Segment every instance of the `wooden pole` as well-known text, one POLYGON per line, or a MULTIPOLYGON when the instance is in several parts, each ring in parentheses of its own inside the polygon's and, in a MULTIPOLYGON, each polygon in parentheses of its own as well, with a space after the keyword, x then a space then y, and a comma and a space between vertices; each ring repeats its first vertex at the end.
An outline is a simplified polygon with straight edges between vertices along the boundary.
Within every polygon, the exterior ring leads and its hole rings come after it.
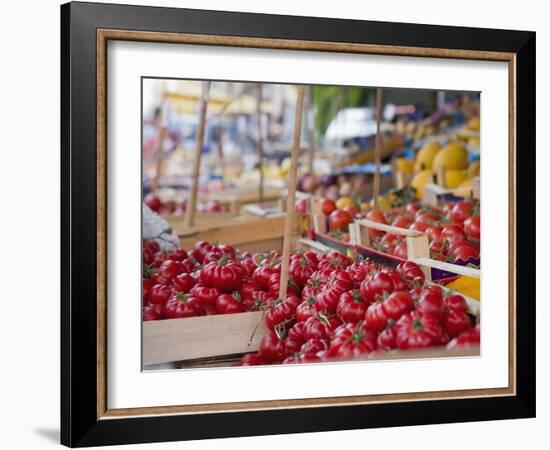
POLYGON ((376 88, 376 128, 375 147, 374 151, 375 161, 375 171, 373 183, 373 190, 374 208, 377 209, 378 207, 378 198, 380 194, 380 176, 381 154, 381 141, 380 124, 381 120, 382 98, 382 88, 376 88))
POLYGON ((295 118, 293 136, 293 143, 291 151, 290 170, 288 184, 288 191, 284 232, 283 239, 283 249, 281 265, 281 272, 279 298, 285 298, 287 290, 289 265, 290 251, 295 210, 295 201, 297 174, 298 161, 300 153, 300 149, 302 122, 305 89, 304 86, 298 86, 298 95, 296 103, 295 118))
POLYGON ((210 89, 210 81, 203 82, 199 116, 199 122, 197 131, 195 152, 192 175, 191 190, 186 212, 184 223, 184 226, 189 227, 194 226, 194 220, 199 183, 200 169, 200 164, 204 140, 204 136, 209 89, 210 89))
POLYGON ((308 125, 309 141, 308 164, 309 171, 312 175, 314 171, 314 163, 316 150, 315 133, 315 125, 313 109, 313 87, 309 86, 307 91, 308 95, 308 125))
POLYGON ((258 136, 257 140, 258 154, 259 164, 258 162, 259 170, 259 201, 262 205, 264 201, 264 173, 263 168, 264 156, 263 139, 261 119, 262 90, 262 85, 258 83, 257 100, 257 128, 258 136))

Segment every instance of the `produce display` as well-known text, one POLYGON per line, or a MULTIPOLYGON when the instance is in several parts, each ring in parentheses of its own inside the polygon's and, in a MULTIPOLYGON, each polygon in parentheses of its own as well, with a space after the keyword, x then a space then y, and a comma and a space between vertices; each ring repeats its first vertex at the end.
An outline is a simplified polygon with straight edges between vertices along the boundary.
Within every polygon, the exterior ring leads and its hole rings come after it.
MULTIPOLYGON (((479 202, 471 200, 443 203, 439 209, 411 201, 405 208, 396 208, 384 211, 367 207, 367 212, 360 211, 361 207, 348 198, 341 198, 336 202, 326 198, 320 201, 321 210, 325 217, 330 235, 334 238, 349 242, 349 224, 358 219, 368 219, 375 222, 400 228, 418 231, 426 234, 430 243, 430 256, 435 259, 449 262, 470 263, 479 267, 480 211, 479 202)), ((406 243, 402 236, 393 233, 370 229, 369 234, 371 248, 402 259, 407 259, 407 252, 406 243)))
POLYGON ((152 80, 144 82, 152 103, 144 106, 143 140, 143 221, 157 224, 142 242, 142 363, 147 369, 170 368, 310 363, 335 361, 480 354, 480 146, 479 95, 475 93, 443 92, 402 89, 322 86, 183 80, 167 84, 152 80))
POLYGON ((400 263, 395 269, 368 261, 356 261, 336 251, 325 254, 308 251, 296 251, 291 254, 287 292, 285 298, 278 298, 281 268, 280 254, 276 251, 254 254, 239 252, 230 246, 199 241, 189 253, 180 248, 168 253, 162 252, 153 240, 143 244, 143 261, 145 269, 143 281, 143 320, 147 321, 221 314, 234 314, 249 311, 264 311, 268 332, 263 338, 258 352, 244 355, 239 364, 246 365, 326 361, 376 355, 387 351, 432 347, 462 348, 479 342, 479 330, 463 296, 426 282, 422 270, 411 261, 400 263))

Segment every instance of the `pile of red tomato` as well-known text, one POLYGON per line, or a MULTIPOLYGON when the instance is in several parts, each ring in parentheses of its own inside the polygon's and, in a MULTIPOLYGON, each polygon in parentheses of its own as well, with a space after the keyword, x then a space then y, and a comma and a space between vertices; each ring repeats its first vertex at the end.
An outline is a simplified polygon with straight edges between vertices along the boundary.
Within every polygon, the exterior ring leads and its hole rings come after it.
MULTIPOLYGON (((431 257, 438 260, 451 262, 479 260, 480 221, 479 205, 471 201, 448 202, 441 208, 435 208, 421 205, 417 203, 410 203, 405 208, 390 210, 385 212, 378 210, 371 210, 365 213, 357 211, 353 213, 349 209, 338 209, 334 201, 329 199, 322 199, 321 208, 327 219, 328 227, 332 235, 345 241, 349 241, 348 225, 356 219, 365 218, 380 223, 422 232, 426 234, 430 242, 431 257)), ((396 234, 370 229, 369 234, 371 245, 374 249, 399 258, 407 259, 407 249, 404 237, 396 234)))
POLYGON ((161 252, 154 240, 143 243, 144 276, 143 281, 143 321, 251 311, 264 311, 268 332, 262 340, 259 351, 242 357, 241 365, 309 362, 370 356, 393 349, 419 348, 445 345, 449 348, 462 348, 479 342, 479 330, 467 313, 467 306, 463 296, 445 293, 441 287, 425 283, 423 272, 413 262, 404 262, 395 268, 378 265, 370 261, 353 262, 350 258, 336 251, 325 254, 299 250, 291 255, 286 298, 278 298, 281 266, 279 253, 274 251, 259 254, 239 253, 230 246, 199 241, 189 253, 181 249, 168 253, 161 252))

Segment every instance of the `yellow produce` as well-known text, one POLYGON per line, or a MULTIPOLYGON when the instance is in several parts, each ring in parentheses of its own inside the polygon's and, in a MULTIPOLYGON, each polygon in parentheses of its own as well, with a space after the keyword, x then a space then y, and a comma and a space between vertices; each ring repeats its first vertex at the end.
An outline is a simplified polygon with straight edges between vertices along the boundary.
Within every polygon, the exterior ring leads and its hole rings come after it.
POLYGON ((468 178, 472 178, 480 175, 480 160, 471 162, 468 168, 468 178))
POLYGON ((474 117, 468 121, 467 126, 468 129, 474 131, 479 131, 480 129, 480 118, 478 117, 474 117))
POLYGON ((422 199, 424 194, 424 188, 427 183, 433 183, 433 174, 431 170, 422 170, 414 176, 411 182, 411 186, 416 189, 416 195, 418 199, 422 199))
POLYGON ((432 141, 425 144, 418 152, 416 157, 414 169, 418 172, 424 169, 431 169, 434 160, 440 148, 440 143, 436 141, 432 141))
POLYGON ((480 138, 478 137, 470 137, 468 140, 468 145, 474 148, 480 149, 480 138))
POLYGON ((460 276, 453 282, 448 284, 447 288, 458 292, 471 298, 480 301, 480 279, 472 277, 460 276))
MULTIPOLYGON (((381 195, 379 196, 378 197, 378 207, 376 207, 380 210, 388 210, 392 207, 391 203, 387 197, 381 195)), ((374 199, 372 199, 370 205, 371 209, 375 207, 374 203, 374 199)))
POLYGON ((336 205, 338 209, 342 209, 347 207, 351 207, 355 206, 355 203, 351 198, 347 197, 341 197, 336 201, 336 205))
POLYGON ((463 170, 468 168, 468 154, 466 149, 454 143, 450 143, 438 152, 433 161, 433 165, 432 169, 436 171, 441 167, 445 168, 445 170, 463 170))
POLYGON ((467 178, 467 171, 463 170, 447 170, 445 173, 445 187, 449 189, 453 189, 459 187, 467 178))
POLYGON ((473 181, 472 179, 468 179, 463 182, 453 191, 454 195, 462 197, 467 198, 471 197, 471 190, 473 185, 473 181))
POLYGON ((398 158, 396 161, 396 167, 398 171, 405 173, 413 173, 414 169, 414 161, 410 159, 404 158, 398 158))

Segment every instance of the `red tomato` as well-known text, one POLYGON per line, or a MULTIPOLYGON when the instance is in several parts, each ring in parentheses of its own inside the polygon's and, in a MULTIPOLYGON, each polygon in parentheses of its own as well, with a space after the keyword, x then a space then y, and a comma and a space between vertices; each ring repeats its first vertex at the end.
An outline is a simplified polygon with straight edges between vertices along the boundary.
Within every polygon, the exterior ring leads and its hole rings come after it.
POLYGON ((465 244, 459 246, 452 251, 451 255, 455 260, 459 260, 466 261, 471 258, 475 259, 479 258, 479 254, 473 246, 469 244, 465 244))
POLYGON ((399 238, 399 236, 395 234, 389 233, 387 233, 381 238, 380 243, 387 246, 389 246, 390 244, 394 244, 399 238))
POLYGON ((337 316, 345 323, 356 323, 364 319, 365 313, 367 308, 367 304, 364 301, 360 290, 356 289, 342 293, 337 305, 336 312, 337 316))
POLYGON ((196 280, 188 273, 182 273, 178 275, 173 279, 173 285, 176 291, 181 292, 188 293, 191 289, 196 283, 196 280))
POLYGON ((150 304, 152 305, 145 306, 143 309, 143 321, 149 321, 158 320, 163 318, 162 309, 162 305, 158 304, 150 304))
POLYGON ((199 300, 202 305, 215 305, 217 299, 221 294, 220 289, 207 287, 199 284, 197 284, 188 292, 199 300))
POLYGON ((352 259, 338 251, 332 251, 322 257, 318 264, 319 269, 329 268, 333 269, 342 268, 346 268, 352 264, 352 259))
POLYGON ((396 344, 395 340, 396 336, 395 322, 392 319, 388 320, 386 328, 379 333, 377 340, 377 347, 380 349, 391 349, 395 348, 396 344))
POLYGON ((443 329, 445 330, 450 338, 454 338, 461 333, 467 330, 471 327, 471 323, 469 318, 467 314, 463 309, 457 308, 447 308, 443 317, 442 322, 443 329))
POLYGON ((407 249, 407 245, 405 241, 402 241, 397 244, 393 250, 392 255, 399 258, 403 259, 407 259, 408 253, 407 249))
POLYGON ((188 258, 188 254, 187 253, 184 249, 179 248, 170 254, 170 259, 177 261, 182 261, 188 258))
POLYGON ((367 329, 360 324, 355 325, 350 323, 345 325, 337 331, 335 336, 326 355, 330 358, 355 358, 369 353, 377 349, 377 335, 372 331, 367 329))
POLYGON ((375 301, 385 293, 389 294, 395 290, 394 283, 391 277, 386 273, 377 273, 372 276, 366 279, 361 284, 360 289, 364 299, 366 302, 371 303, 375 301))
POLYGON ((419 301, 417 305, 417 311, 422 314, 431 314, 438 319, 442 317, 444 312, 445 307, 442 296, 440 293, 435 292, 424 289, 419 301))
POLYGON ((472 216, 468 218, 464 221, 464 230, 468 237, 474 239, 480 239, 480 216, 472 216))
POLYGON ((331 199, 327 198, 323 198, 320 203, 321 209, 323 213, 325 216, 329 216, 337 207, 335 202, 331 199))
POLYGON ((438 219, 433 214, 427 213, 419 213, 421 214, 417 214, 415 218, 415 222, 420 223, 424 223, 430 225, 434 224, 434 223, 438 222, 438 219))
POLYGON ((414 215, 422 208, 420 204, 418 203, 408 203, 405 208, 406 212, 412 215, 414 215))
POLYGON ((296 322, 289 330, 286 339, 286 344, 288 353, 295 353, 299 351, 301 347, 306 341, 304 336, 305 322, 296 322))
POLYGON ((341 209, 346 212, 347 212, 352 219, 355 218, 356 214, 360 213, 359 212, 359 208, 358 210, 357 206, 353 205, 354 206, 347 206, 341 209))
POLYGON ((161 284, 156 284, 151 287, 148 293, 148 299, 151 303, 155 304, 159 304, 163 305, 168 301, 171 296, 173 292, 171 288, 165 285, 161 284))
POLYGON ((402 316, 396 324, 396 347, 400 349, 419 348, 437 345, 441 342, 443 331, 440 326, 438 318, 431 314, 422 314, 416 310, 406 315, 402 316))
POLYGON ((298 259, 292 261, 289 266, 289 274, 292 278, 295 283, 301 288, 305 286, 308 280, 313 274, 317 269, 316 265, 312 264, 311 260, 303 256, 298 259))
POLYGON ((228 256, 224 254, 218 261, 207 264, 200 272, 200 283, 209 287, 215 287, 223 291, 229 291, 238 290, 242 283, 246 271, 240 263, 234 260, 230 260, 228 256))
POLYGON ((365 325, 367 329, 372 330, 377 332, 381 331, 386 328, 388 322, 388 318, 386 315, 381 301, 376 301, 369 305, 366 311, 365 318, 365 325))
MULTIPOLYGON (((275 273, 270 276, 269 282, 268 291, 272 296, 277 297, 279 296, 280 288, 280 273, 275 273)), ((294 281, 290 275, 287 282, 287 287, 286 294, 290 295, 290 294, 298 296, 300 295, 300 289, 294 281)))
POLYGON ((142 299, 148 302, 148 293, 151 288, 154 284, 152 280, 147 278, 143 278, 142 281, 142 299))
POLYGON ((265 323, 269 329, 273 330, 280 324, 286 324, 294 319, 296 309, 300 302, 299 298, 294 295, 288 295, 282 300, 278 300, 272 303, 269 310, 265 313, 265 323))
POLYGON ((204 315, 204 311, 201 306, 200 302, 197 298, 182 292, 173 294, 164 307, 163 313, 166 318, 183 318, 204 315))
POLYGON ((315 301, 316 301, 315 296, 306 297, 297 307, 295 313, 297 322, 303 322, 313 315, 317 314, 317 311, 314 305, 315 301))
POLYGON ((144 196, 144 203, 153 211, 157 213, 159 213, 162 207, 163 206, 161 200, 153 193, 151 192, 144 196))
POLYGON ((459 226, 455 225, 448 225, 443 227, 441 234, 441 238, 450 242, 451 243, 467 240, 466 236, 463 230, 459 226))
POLYGON ((319 312, 330 314, 334 314, 336 310, 340 296, 343 291, 338 288, 332 287, 328 287, 323 290, 317 295, 316 300, 314 304, 315 309, 319 312))
POLYGON ((241 296, 237 290, 232 294, 222 293, 216 300, 215 306, 218 313, 223 314, 231 314, 244 312, 246 311, 246 307, 241 296))
POLYGON ((431 225, 426 228, 425 232, 428 237, 430 241, 433 241, 441 238, 441 234, 443 229, 443 227, 435 225, 431 225))
POLYGON ((203 241, 199 241, 195 243, 195 244, 192 251, 191 252, 192 255, 196 261, 202 264, 205 254, 207 253, 213 249, 213 245, 207 242, 203 241))
POLYGON ((260 290, 260 288, 254 281, 246 279, 241 286, 240 291, 239 291, 243 300, 252 300, 254 297, 256 292, 260 290))
POLYGON ((351 277, 353 281, 355 286, 359 287, 360 283, 369 275, 375 270, 375 263, 368 261, 363 261, 361 262, 356 262, 350 265, 346 270, 351 277))
POLYGON ((402 215, 399 215, 395 217, 395 218, 392 222, 392 226, 398 227, 401 228, 408 228, 412 221, 411 219, 407 217, 402 215))
POLYGON ((450 217, 453 222, 462 224, 471 214, 471 212, 474 206, 473 203, 466 201, 460 201, 453 206, 450 213, 450 217))
POLYGON ((243 299, 243 302, 249 311, 259 311, 264 310, 267 308, 275 301, 276 297, 271 294, 271 293, 259 290, 260 291, 256 291, 251 299, 243 299))
POLYGON ((160 247, 158 243, 156 241, 152 240, 148 240, 143 243, 143 249, 147 249, 149 251, 154 254, 160 251, 160 247))
POLYGON ((338 209, 332 212, 329 216, 328 221, 329 229, 332 230, 337 229, 341 230, 345 230, 348 225, 351 221, 351 217, 348 212, 338 209))
POLYGON ((269 289, 269 282, 270 278, 273 274, 280 273, 280 269, 277 269, 273 267, 265 266, 260 266, 254 270, 252 277, 255 283, 259 285, 262 289, 266 290, 269 289))
POLYGON ((411 261, 406 261, 399 264, 396 269, 399 274, 410 284, 415 285, 419 287, 424 285, 425 279, 424 273, 417 264, 411 261))
POLYGON ((260 356, 264 358, 267 362, 280 362, 284 360, 287 354, 286 345, 285 340, 273 331, 268 331, 262 340, 260 345, 259 352, 260 356))
POLYGON ((247 366, 262 365, 267 364, 267 361, 258 353, 246 353, 241 359, 239 365, 242 366, 247 366))
POLYGON ((168 259, 162 262, 162 263, 158 269, 157 273, 157 277, 161 283, 168 283, 172 281, 174 277, 185 271, 184 267, 182 263, 178 261, 175 261, 168 259))
POLYGON ((411 230, 422 232, 425 232, 426 230, 430 225, 426 223, 420 222, 413 222, 409 227, 410 231, 411 230))
POLYGON ((311 338, 306 341, 300 348, 300 352, 306 354, 316 354, 322 351, 328 350, 330 344, 328 340, 324 339, 315 338, 311 338))
MULTIPOLYGON (((382 211, 376 210, 370 210, 367 214, 366 218, 372 221, 377 222, 381 224, 387 224, 387 222, 384 215, 382 211)), ((369 237, 373 238, 380 237, 384 235, 384 232, 379 230, 371 229, 369 227, 368 231, 369 237)))
POLYGON ((304 321, 303 336, 306 341, 313 338, 326 339, 330 337, 331 332, 333 328, 333 325, 328 319, 315 316, 313 316, 304 321))
POLYGON ((382 303, 382 307, 385 317, 392 320, 396 321, 402 316, 414 308, 414 303, 410 295, 407 291, 395 291, 386 298, 382 303))
POLYGON ((142 260, 144 264, 148 266, 154 263, 154 253, 149 250, 150 249, 144 248, 143 247, 142 254, 142 260))
POLYGON ((469 329, 453 339, 447 344, 447 350, 466 349, 480 344, 480 331, 479 326, 469 329))
POLYGON ((454 294, 447 296, 445 299, 445 304, 448 308, 459 309, 466 311, 467 309, 467 304, 463 296, 459 294, 454 294))

